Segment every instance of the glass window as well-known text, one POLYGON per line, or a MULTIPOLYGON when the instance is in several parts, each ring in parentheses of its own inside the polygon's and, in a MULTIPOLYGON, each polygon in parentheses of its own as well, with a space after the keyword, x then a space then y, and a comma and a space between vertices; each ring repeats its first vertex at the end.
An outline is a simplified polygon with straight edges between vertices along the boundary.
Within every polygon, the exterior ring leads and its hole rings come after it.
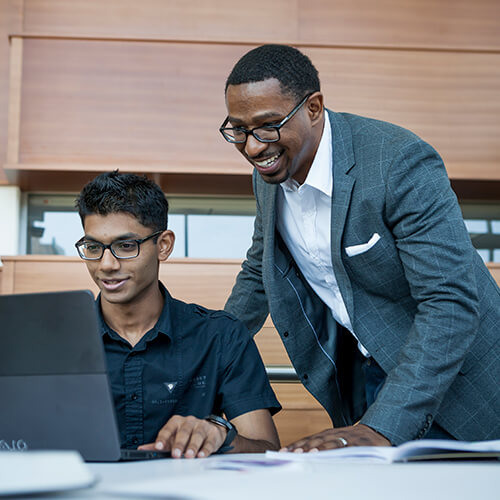
POLYGON ((482 258, 486 262, 500 262, 500 204, 496 203, 476 203, 462 202, 461 207, 465 223, 473 244, 482 258))
POLYGON ((74 207, 75 196, 57 195, 46 196, 42 195, 28 195, 27 226, 27 243, 26 254, 52 254, 78 256, 74 243, 83 235, 80 219, 74 207))
POLYGON ((251 239, 253 232, 254 216, 246 215, 187 215, 187 237, 188 244, 187 253, 190 257, 203 258, 243 258, 251 244, 251 239))
MULTIPOLYGON (((177 235, 172 257, 243 259, 251 242, 255 210, 255 200, 250 197, 182 197, 170 196, 169 227, 177 235)), ((26 254, 40 254, 77 255, 74 244, 83 234, 80 219, 74 207, 75 195, 45 195, 29 194, 28 198, 27 237, 26 254)))

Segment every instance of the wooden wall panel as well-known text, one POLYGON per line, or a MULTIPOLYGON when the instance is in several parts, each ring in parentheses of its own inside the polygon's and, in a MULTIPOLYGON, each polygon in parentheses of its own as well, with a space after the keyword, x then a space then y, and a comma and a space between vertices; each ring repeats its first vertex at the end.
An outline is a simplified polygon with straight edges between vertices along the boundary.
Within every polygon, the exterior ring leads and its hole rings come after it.
POLYGON ((264 326, 254 338, 258 348, 261 353, 263 360, 266 365, 276 365, 291 366, 291 362, 279 335, 276 330, 270 319, 269 319, 264 326))
POLYGON ((158 0, 70 0, 25 0, 24 31, 66 34, 89 34, 167 38, 183 40, 278 42, 336 45, 481 49, 500 49, 500 3, 496 0, 484 0, 473 2, 465 0, 355 0, 257 0, 236 4, 230 0, 188 0, 181 2, 158 0))
POLYGON ((482 54, 438 52, 311 48, 303 50, 311 57, 318 69, 327 106, 336 111, 344 111, 367 116, 395 123, 411 130, 433 145, 444 158, 450 178, 500 179, 500 53, 482 54))
POLYGON ((282 445, 287 445, 301 438, 321 431, 332 427, 331 421, 327 413, 321 406, 308 392, 301 384, 297 383, 293 384, 287 383, 274 383, 272 385, 276 395, 283 408, 274 418, 280 437, 282 445))
POLYGON ((9 53, 10 49, 8 35, 13 31, 20 31, 22 26, 22 10, 23 4, 22 0, 0 0, 0 184, 6 184, 7 180, 2 166, 6 162, 7 156, 8 126, 9 80, 9 66, 10 62, 9 53))
POLYGON ((304 437, 312 435, 327 429, 332 428, 332 423, 326 411, 321 409, 315 410, 290 410, 284 409, 273 417, 279 434, 282 446, 288 445, 304 437))
POLYGON ((499 285, 500 287, 500 263, 491 263, 487 265, 493 277, 499 285))
POLYGON ((72 34, 89 34, 167 38, 185 40, 217 40, 230 41, 281 40, 295 40, 297 31, 298 0, 256 0, 236 3, 232 0, 186 0, 182 1, 162 0, 74 0, 68 2, 63 0, 26 0, 24 31, 72 34))
MULTIPOLYGON (((254 44, 269 42, 294 43, 309 53, 320 70, 327 101, 333 108, 381 118, 409 127, 434 145, 444 157, 452 179, 500 180, 499 141, 500 2, 493 0, 481 0, 472 4, 465 0, 381 0, 375 4, 369 0, 260 0, 236 6, 228 0, 193 0, 182 2, 119 0, 3 0, 0 32, 108 38, 107 42, 95 40, 25 40, 21 136, 20 167, 36 173, 53 170, 61 172, 73 189, 77 189, 77 174, 69 180, 68 173, 107 170, 119 164, 123 170, 163 172, 249 175, 251 168, 218 137, 217 127, 224 115, 222 89, 225 78, 234 61, 254 44), (125 41, 135 37, 157 41, 153 42, 125 41), (192 131, 199 138, 195 145, 191 139, 192 131)), ((1 138, 6 106, 0 99, 0 160, 5 143, 1 138)), ((11 171, 10 181, 29 185, 24 175, 11 171)), ((9 63, 0 48, 0 70, 9 63)), ((5 86, 5 76, 0 73, 0 97, 5 86)), ((53 189, 63 189, 55 181, 53 189)))
MULTIPOLYGON (((174 296, 184 301, 195 302, 210 308, 217 309, 222 308, 240 268, 240 261, 235 260, 221 261, 212 261, 189 259, 172 259, 160 265, 160 278, 166 285, 174 296)), ((48 255, 31 255, 27 256, 3 256, 4 273, 14 272, 10 290, 4 287, 1 293, 26 293, 42 291, 89 289, 96 293, 97 289, 87 271, 85 263, 77 257, 72 257, 48 255)))
POLYGON ((249 173, 252 169, 238 158, 238 154, 221 137, 217 129, 225 117, 224 94, 224 80, 233 62, 243 52, 241 47, 220 45, 109 41, 24 39, 24 49, 20 153, 20 163, 55 163, 65 169, 68 162, 76 169, 86 169, 105 164, 104 169, 128 166, 133 170, 192 172, 249 173))
MULTIPOLYGON (((24 56, 20 147, 19 158, 22 167, 68 170, 107 170, 119 166, 123 170, 175 173, 213 173, 250 174, 251 168, 235 149, 224 142, 217 130, 225 114, 223 83, 233 63, 249 47, 226 45, 51 39, 24 39, 23 52, 24 56)), ((500 53, 466 53, 330 48, 304 48, 319 70, 327 106, 392 122, 410 129, 435 146, 445 160, 450 178, 500 180, 500 53)))
POLYGON ((466 0, 300 0, 299 11, 299 40, 310 43, 341 45, 348 45, 431 48, 500 49, 500 3, 496 0, 482 0, 478 2, 466 0))

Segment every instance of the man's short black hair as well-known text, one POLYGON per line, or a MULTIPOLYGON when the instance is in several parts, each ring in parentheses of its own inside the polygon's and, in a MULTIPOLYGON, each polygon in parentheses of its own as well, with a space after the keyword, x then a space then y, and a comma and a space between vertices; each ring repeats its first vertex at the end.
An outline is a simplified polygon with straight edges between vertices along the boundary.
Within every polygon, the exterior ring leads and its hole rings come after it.
POLYGON ((93 215, 107 215, 117 213, 126 213, 135 217, 142 225, 155 231, 166 230, 168 221, 168 202, 161 188, 154 182, 145 177, 129 173, 121 173, 118 170, 101 174, 85 185, 76 200, 76 204, 83 226, 86 216, 93 215))
POLYGON ((309 58, 297 49, 286 45, 268 44, 257 47, 240 58, 227 78, 225 92, 229 86, 261 81, 274 78, 280 82, 283 94, 292 94, 298 101, 308 94, 320 90, 320 84, 318 72, 309 58))

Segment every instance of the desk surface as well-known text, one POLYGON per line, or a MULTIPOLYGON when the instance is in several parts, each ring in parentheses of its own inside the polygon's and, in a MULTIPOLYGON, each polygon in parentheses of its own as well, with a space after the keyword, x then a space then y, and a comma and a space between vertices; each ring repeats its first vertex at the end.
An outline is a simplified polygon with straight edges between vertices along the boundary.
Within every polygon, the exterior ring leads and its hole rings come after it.
POLYGON ((368 497, 372 500, 399 500, 403 498, 407 500, 427 500, 451 498, 455 500, 500 499, 500 461, 441 462, 405 464, 359 464, 351 463, 333 464, 310 462, 266 467, 242 466, 237 470, 226 470, 235 466, 234 460, 260 460, 262 455, 234 455, 200 460, 178 460, 168 459, 126 463, 102 463, 88 464, 89 469, 99 478, 98 483, 90 489, 44 496, 43 499, 87 499, 92 498, 107 499, 120 498, 141 499, 150 498, 204 500, 223 500, 272 499, 303 500, 312 496, 348 500, 368 497))

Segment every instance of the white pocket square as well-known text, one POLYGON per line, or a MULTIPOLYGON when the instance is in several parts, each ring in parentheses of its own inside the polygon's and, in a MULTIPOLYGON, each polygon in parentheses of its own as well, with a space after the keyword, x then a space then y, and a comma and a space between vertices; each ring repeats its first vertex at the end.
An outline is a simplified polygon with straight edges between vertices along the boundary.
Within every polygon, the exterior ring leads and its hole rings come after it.
POLYGON ((356 256, 366 252, 370 249, 380 240, 380 236, 378 233, 374 233, 370 239, 367 243, 346 247, 345 250, 346 254, 350 257, 356 256))

